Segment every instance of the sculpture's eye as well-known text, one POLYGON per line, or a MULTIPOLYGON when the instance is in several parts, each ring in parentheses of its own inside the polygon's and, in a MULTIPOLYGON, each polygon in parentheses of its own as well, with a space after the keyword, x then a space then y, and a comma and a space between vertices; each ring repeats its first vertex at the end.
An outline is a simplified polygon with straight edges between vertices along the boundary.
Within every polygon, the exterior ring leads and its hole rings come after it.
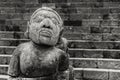
POLYGON ((36 16, 33 20, 33 22, 39 23, 45 18, 42 16, 36 16))
POLYGON ((52 22, 56 25, 58 25, 58 23, 56 19, 55 18, 51 18, 52 22))

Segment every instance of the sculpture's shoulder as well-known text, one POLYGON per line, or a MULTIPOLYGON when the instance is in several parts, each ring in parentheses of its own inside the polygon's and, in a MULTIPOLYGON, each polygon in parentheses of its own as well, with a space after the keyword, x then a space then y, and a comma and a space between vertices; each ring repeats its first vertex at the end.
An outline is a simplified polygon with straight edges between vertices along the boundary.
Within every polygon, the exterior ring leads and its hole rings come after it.
POLYGON ((65 51, 58 48, 55 48, 55 51, 59 57, 59 58, 62 57, 69 58, 69 56, 65 51))
POLYGON ((56 47, 61 49, 65 51, 67 51, 68 46, 67 48, 68 44, 68 40, 66 38, 62 37, 59 42, 59 43, 56 44, 56 47))
POLYGON ((55 51, 60 54, 64 54, 67 53, 63 50, 57 47, 54 47, 54 51, 55 51))
POLYGON ((16 50, 21 51, 30 50, 32 46, 33 45, 29 42, 24 42, 26 43, 22 43, 17 46, 16 50))

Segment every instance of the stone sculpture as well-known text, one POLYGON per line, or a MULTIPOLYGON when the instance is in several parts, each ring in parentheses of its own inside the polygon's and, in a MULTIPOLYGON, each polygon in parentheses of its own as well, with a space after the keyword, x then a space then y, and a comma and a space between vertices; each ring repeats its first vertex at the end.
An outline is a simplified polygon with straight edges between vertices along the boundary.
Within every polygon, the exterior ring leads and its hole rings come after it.
POLYGON ((30 40, 31 41, 27 42, 21 44, 14 50, 13 55, 10 61, 8 72, 9 77, 10 76, 9 80, 70 80, 73 79, 68 76, 71 74, 73 73, 69 71, 71 70, 72 71, 69 66, 69 56, 66 52, 67 48, 67 41, 66 39, 62 37, 63 27, 63 22, 61 18, 58 13, 54 10, 50 8, 46 7, 44 7, 37 9, 31 16, 29 23, 28 21, 28 26, 26 31, 25 34, 30 40))

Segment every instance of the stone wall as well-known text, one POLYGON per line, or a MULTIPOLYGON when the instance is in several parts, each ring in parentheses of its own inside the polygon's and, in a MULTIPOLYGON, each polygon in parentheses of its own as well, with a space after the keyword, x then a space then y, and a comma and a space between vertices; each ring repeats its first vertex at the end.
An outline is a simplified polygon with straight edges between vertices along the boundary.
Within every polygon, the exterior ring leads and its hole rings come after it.
POLYGON ((68 46, 69 48, 70 60, 70 64, 73 65, 75 72, 75 76, 76 80, 119 80, 120 76, 120 49, 120 18, 120 1, 118 0, 0 0, 0 76, 1 80, 7 78, 7 70, 11 55, 15 47, 22 42, 29 41, 25 38, 24 33, 25 29, 26 31, 27 22, 29 19, 33 11, 42 6, 48 6, 58 11, 64 21, 64 28, 65 28, 63 36, 67 38, 69 42, 68 46))

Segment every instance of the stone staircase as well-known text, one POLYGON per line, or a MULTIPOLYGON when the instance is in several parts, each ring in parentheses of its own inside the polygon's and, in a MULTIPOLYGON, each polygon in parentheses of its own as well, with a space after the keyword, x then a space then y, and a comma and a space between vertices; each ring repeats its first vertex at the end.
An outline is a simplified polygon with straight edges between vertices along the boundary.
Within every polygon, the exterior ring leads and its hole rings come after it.
POLYGON ((74 68, 74 75, 76 79, 77 80, 119 80, 120 78, 120 26, 120 1, 118 0, 45 0, 48 3, 44 3, 44 0, 4 0, 0 0, 0 80, 7 80, 8 77, 7 74, 8 65, 13 51, 16 47, 20 43, 28 41, 29 40, 25 38, 24 33, 26 29, 27 19, 28 21, 31 14, 31 13, 39 7, 44 6, 49 6, 54 8, 59 12, 62 17, 64 21, 64 28, 65 26, 64 34, 63 36, 68 39, 69 45, 68 43, 70 58, 70 63, 74 68))

